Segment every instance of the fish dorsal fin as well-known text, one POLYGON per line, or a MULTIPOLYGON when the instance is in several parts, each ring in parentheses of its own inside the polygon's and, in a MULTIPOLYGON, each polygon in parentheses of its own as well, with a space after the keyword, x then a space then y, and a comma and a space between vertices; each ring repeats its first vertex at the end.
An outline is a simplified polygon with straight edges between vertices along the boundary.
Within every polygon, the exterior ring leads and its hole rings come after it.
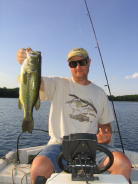
POLYGON ((18 107, 21 111, 22 108, 22 105, 20 99, 18 99, 18 107))
POLYGON ((18 75, 17 80, 18 83, 20 83, 20 75, 18 75))

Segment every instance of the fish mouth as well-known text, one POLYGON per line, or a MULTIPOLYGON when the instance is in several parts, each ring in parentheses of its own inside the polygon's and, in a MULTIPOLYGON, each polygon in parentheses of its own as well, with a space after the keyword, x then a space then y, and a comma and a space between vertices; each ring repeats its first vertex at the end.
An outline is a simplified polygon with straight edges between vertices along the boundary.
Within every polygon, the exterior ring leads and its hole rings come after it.
POLYGON ((33 57, 37 57, 42 53, 38 51, 36 52, 31 52, 27 53, 28 56, 33 57))

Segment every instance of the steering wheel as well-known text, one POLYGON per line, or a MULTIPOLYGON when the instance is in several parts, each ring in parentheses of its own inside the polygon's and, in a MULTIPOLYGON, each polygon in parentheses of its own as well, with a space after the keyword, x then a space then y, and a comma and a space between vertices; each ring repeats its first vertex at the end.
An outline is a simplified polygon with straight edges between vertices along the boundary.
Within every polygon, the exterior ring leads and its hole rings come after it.
MULTIPOLYGON (((99 174, 104 172, 110 168, 112 166, 114 159, 112 152, 111 152, 106 148, 103 146, 99 144, 97 144, 97 149, 95 150, 98 150, 100 152, 106 153, 105 154, 109 159, 108 163, 104 166, 103 167, 99 167, 100 163, 98 166, 96 162, 93 166, 93 172, 94 170, 93 174, 99 174)), ((64 160, 65 162, 64 156, 62 151, 58 157, 57 161, 60 168, 66 172, 69 173, 73 172, 72 171, 71 167, 70 167, 66 164, 62 162, 64 160)))

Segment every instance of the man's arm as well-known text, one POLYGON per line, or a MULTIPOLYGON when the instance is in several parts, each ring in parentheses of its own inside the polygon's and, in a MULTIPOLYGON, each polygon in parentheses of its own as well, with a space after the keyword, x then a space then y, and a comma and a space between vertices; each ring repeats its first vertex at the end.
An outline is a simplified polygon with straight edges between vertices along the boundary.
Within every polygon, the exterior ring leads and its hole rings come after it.
POLYGON ((108 144, 111 140, 112 134, 112 130, 111 123, 106 123, 108 124, 99 124, 98 126, 98 130, 97 139, 98 143, 101 143, 99 144, 103 143, 108 144))

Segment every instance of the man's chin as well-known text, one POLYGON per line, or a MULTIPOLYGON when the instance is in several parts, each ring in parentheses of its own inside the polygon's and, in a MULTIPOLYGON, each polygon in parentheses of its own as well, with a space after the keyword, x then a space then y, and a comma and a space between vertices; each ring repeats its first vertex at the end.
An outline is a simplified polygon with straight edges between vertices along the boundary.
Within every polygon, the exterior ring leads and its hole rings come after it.
POLYGON ((84 78, 87 76, 82 72, 79 72, 77 75, 77 77, 84 78))
POLYGON ((75 77, 79 80, 81 80, 85 79, 85 76, 84 75, 78 75, 75 77))

